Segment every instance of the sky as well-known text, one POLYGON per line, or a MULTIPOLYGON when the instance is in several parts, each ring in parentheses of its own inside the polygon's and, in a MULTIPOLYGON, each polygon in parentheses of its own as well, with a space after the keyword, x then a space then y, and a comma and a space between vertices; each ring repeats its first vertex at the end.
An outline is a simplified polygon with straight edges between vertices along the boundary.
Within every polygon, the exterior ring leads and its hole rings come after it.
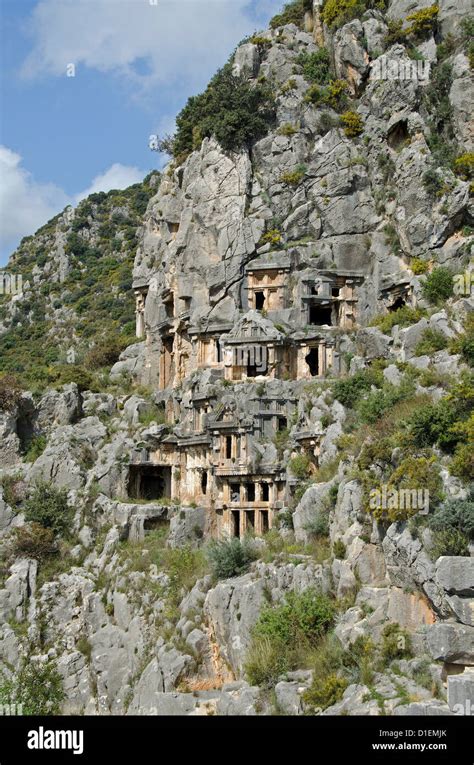
POLYGON ((150 170, 162 167, 166 158, 149 149, 149 136, 173 133, 175 117, 190 96, 201 91, 243 38, 266 25, 283 4, 283 0, 0 0, 0 266, 5 264, 23 236, 30 235, 68 204, 76 205, 88 193, 126 187, 141 180, 150 170))

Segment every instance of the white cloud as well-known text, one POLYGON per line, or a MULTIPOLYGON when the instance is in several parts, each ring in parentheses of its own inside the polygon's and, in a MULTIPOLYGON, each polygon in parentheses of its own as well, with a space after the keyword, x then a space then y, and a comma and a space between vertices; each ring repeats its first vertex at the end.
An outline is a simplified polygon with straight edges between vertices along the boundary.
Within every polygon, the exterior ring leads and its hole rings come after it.
POLYGON ((23 75, 31 78, 44 74, 65 76, 67 64, 76 64, 76 76, 80 76, 81 65, 104 72, 118 74, 135 85, 148 86, 158 83, 171 87, 200 82, 220 61, 224 61, 234 46, 258 24, 281 6, 281 0, 206 0, 157 0, 156 6, 148 0, 40 0, 32 12, 29 24, 29 30, 33 40, 33 47, 23 66, 23 75))
POLYGON ((145 173, 137 168, 123 165, 119 163, 115 163, 107 170, 94 178, 90 186, 84 191, 76 195, 75 200, 76 205, 81 200, 93 193, 109 191, 113 189, 124 189, 143 180, 145 173))
POLYGON ((19 154, 4 146, 0 146, 0 261, 6 259, 24 236, 34 234, 36 230, 69 204, 77 205, 80 200, 92 193, 114 189, 123 189, 144 179, 145 172, 133 167, 115 163, 103 173, 96 176, 86 190, 71 197, 62 189, 52 183, 44 184, 36 182, 33 176, 22 165, 22 158, 19 154))
POLYGON ((71 201, 63 190, 53 184, 41 184, 36 182, 31 174, 21 165, 22 159, 20 155, 4 146, 0 146, 0 246, 3 250, 9 247, 13 248, 21 237, 31 234, 71 201))

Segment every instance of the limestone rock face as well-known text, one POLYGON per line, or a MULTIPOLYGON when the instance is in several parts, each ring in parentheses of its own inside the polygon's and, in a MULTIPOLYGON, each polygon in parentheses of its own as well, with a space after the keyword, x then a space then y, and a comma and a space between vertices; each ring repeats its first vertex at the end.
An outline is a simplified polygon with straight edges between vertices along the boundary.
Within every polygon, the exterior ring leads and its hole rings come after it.
POLYGON ((447 592, 451 594, 470 596, 474 596, 474 559, 463 557, 442 557, 438 559, 436 566, 436 578, 441 587, 447 592))
POLYGON ((249 574, 229 580, 221 582, 207 594, 204 609, 210 623, 212 633, 226 662, 236 671, 241 672, 251 637, 251 631, 269 594, 273 603, 281 602, 289 591, 301 592, 310 587, 318 587, 324 590, 328 587, 328 577, 320 566, 302 564, 281 566, 258 564, 256 574, 249 574))
POLYGON ((311 534, 312 525, 317 519, 319 514, 325 510, 325 501, 327 498, 330 487, 329 483, 312 485, 303 496, 293 515, 293 522, 295 530, 295 535, 297 540, 307 540, 311 534))
POLYGON ((474 628, 460 624, 451 622, 435 623, 430 627, 427 633, 428 648, 433 658, 454 664, 458 664, 474 666, 474 628))
MULTIPOLYGON (((463 18, 467 17, 472 9, 469 0, 440 0, 439 4, 439 19, 441 23, 441 28, 444 35, 454 32, 458 27, 463 18)), ((389 5, 388 13, 389 17, 397 19, 406 19, 407 16, 415 11, 430 7, 433 3, 428 0, 401 0, 392 0, 389 5)))
POLYGON ((82 400, 76 384, 65 385, 62 391, 50 391, 45 394, 40 401, 37 409, 36 420, 36 425, 39 430, 50 429, 54 427, 71 424, 77 421, 81 417, 82 404, 82 400))
POLYGON ((19 450, 20 452, 20 442, 16 432, 16 422, 13 414, 1 412, 0 415, 0 457, 2 465, 7 466, 11 466, 17 464, 20 459, 19 450))
POLYGON ((338 77, 346 79, 354 92, 358 91, 361 82, 369 67, 369 57, 363 43, 364 31, 362 24, 359 20, 355 20, 343 26, 336 34, 334 38, 334 43, 335 66, 338 77))
POLYGON ((3 622, 13 619, 18 622, 23 622, 27 616, 30 595, 34 595, 36 583, 37 561, 33 560, 23 559, 15 563, 10 570, 10 575, 5 582, 5 589, 0 591, 0 619, 3 622))
POLYGON ((168 540, 170 547, 181 547, 187 544, 198 544, 203 542, 206 529, 206 513, 204 508, 190 508, 178 512, 172 515, 170 523, 170 535, 168 540))

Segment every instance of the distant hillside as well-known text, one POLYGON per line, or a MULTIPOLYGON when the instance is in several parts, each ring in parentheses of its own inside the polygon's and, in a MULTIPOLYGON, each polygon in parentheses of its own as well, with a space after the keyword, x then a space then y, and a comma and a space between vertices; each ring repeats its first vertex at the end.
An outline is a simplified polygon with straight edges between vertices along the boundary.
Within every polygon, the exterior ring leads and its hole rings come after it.
MULTIPOLYGON (((107 338, 107 362, 113 362, 120 351, 134 338, 134 303, 131 288, 133 263, 137 244, 137 231, 150 198, 156 191, 160 174, 151 172, 142 182, 122 191, 115 190, 93 194, 79 203, 76 209, 67 208, 37 231, 35 235, 24 238, 10 259, 6 271, 22 275, 24 294, 20 299, 0 294, 0 371, 12 372, 20 376, 23 382, 34 388, 78 378, 77 364, 92 360, 86 356, 91 348, 101 344, 101 339, 107 338), (74 359, 76 364, 67 364, 69 351, 69 361, 74 359)), ((95 357, 92 366, 100 365, 100 358, 95 357)))

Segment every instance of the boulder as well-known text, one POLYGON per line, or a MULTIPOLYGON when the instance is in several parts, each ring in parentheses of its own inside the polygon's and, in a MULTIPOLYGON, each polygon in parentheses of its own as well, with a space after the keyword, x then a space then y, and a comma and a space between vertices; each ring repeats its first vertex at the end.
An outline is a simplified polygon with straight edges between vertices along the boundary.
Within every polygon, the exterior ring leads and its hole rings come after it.
POLYGON ((61 390, 54 390, 48 391, 43 395, 38 404, 35 419, 35 425, 38 430, 49 432, 52 428, 60 426, 73 424, 79 419, 82 413, 82 398, 79 392, 78 387, 74 382, 63 386, 61 390))
POLYGON ((235 76, 247 78, 253 78, 257 76, 260 63, 260 58, 257 46, 251 43, 246 43, 238 47, 235 53, 233 65, 233 73, 235 76))
POLYGON ((474 627, 474 598, 462 598, 454 594, 453 596, 446 598, 453 612, 461 623, 474 627))
POLYGON ((280 714, 289 715, 298 715, 303 714, 303 710, 302 695, 308 686, 296 681, 287 682, 282 680, 275 687, 276 706, 280 714))
POLYGON ((474 666, 474 627, 464 625, 452 622, 438 622, 428 627, 426 632, 428 649, 433 659, 440 660, 454 664, 458 664, 474 666))
POLYGON ((443 556, 438 559, 436 563, 436 581, 445 591, 451 594, 463 595, 470 597, 474 597, 474 558, 461 556, 443 556))
POLYGON ((171 547, 181 547, 190 544, 194 546, 199 546, 203 542, 206 525, 206 509, 201 507, 193 508, 188 508, 180 507, 175 510, 170 519, 170 531, 167 544, 171 547))
POLYGON ((321 512, 326 513, 327 509, 328 492, 331 486, 331 482, 310 485, 306 491, 300 501, 293 514, 293 522, 296 540, 299 541, 308 542, 312 534, 311 528, 321 512))

